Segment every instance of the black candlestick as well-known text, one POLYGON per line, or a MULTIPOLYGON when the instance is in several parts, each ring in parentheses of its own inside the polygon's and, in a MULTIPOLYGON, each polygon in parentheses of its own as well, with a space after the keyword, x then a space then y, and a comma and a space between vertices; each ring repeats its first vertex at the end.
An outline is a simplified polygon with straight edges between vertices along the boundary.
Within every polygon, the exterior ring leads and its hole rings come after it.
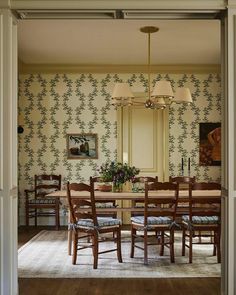
POLYGON ((181 169, 182 177, 184 173, 184 159, 182 157, 181 169))

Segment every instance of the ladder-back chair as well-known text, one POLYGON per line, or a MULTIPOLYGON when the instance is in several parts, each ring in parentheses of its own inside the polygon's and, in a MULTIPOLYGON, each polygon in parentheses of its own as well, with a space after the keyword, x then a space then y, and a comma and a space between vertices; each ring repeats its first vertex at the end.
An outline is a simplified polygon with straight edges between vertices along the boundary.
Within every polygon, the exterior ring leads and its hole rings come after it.
POLYGON ((182 245, 182 254, 184 257, 186 246, 189 250, 189 263, 192 263, 193 244, 213 244, 217 254, 217 260, 219 264, 221 260, 220 240, 221 234, 221 227, 220 223, 221 219, 221 185, 218 183, 208 182, 202 182, 200 183, 194 183, 190 185, 189 194, 189 214, 182 216, 182 226, 183 230, 182 245), (199 234, 201 238, 206 237, 211 237, 212 239, 208 242, 203 242, 203 240, 196 242, 192 239, 199 236, 199 234), (196 190, 200 191, 197 196, 196 190))
POLYGON ((60 206, 60 202, 59 198, 51 198, 45 196, 54 191, 61 189, 61 175, 48 175, 42 174, 44 175, 34 175, 34 188, 30 190, 28 189, 25 190, 25 199, 26 221, 26 226, 29 226, 29 219, 34 218, 35 227, 37 224, 37 218, 43 216, 45 217, 54 216, 55 218, 56 229, 58 230, 60 226, 60 219, 59 214, 60 206))
POLYGON ((73 250, 72 263, 76 265, 77 255, 77 251, 87 248, 92 248, 92 251, 94 258, 93 268, 96 269, 98 264, 98 255, 104 253, 112 252, 113 251, 117 251, 117 257, 119 262, 122 263, 121 244, 121 220, 108 217, 98 217, 96 213, 95 199, 94 194, 94 187, 83 183, 67 183, 67 195, 70 213, 70 219, 69 229, 72 230, 73 240, 73 250), (108 241, 106 240, 99 239, 100 234, 109 233, 114 233, 110 240, 116 241, 116 248, 104 251, 99 252, 99 243, 108 241), (73 193, 80 192, 82 191, 88 194, 88 198, 84 199, 73 197, 73 193), (83 239, 88 239, 88 237, 91 237, 93 243, 86 245, 80 246, 79 242, 83 239))
POLYGON ((142 216, 137 216, 131 217, 131 258, 135 257, 134 256, 134 251, 135 247, 144 250, 144 264, 148 264, 148 246, 158 244, 156 245, 161 245, 160 256, 164 255, 164 247, 167 246, 170 251, 170 258, 171 262, 175 262, 174 251, 174 237, 175 223, 176 211, 178 199, 178 184, 169 182, 161 183, 162 182, 148 184, 146 181, 145 186, 145 190, 144 211, 142 216), (143 240, 143 247, 138 246, 136 243, 136 239, 141 237, 143 240), (149 242, 151 237, 155 237, 155 242, 149 242), (155 207, 150 207, 149 204, 155 204, 155 207), (157 232, 160 236, 158 240, 156 236, 157 232), (154 232, 154 235, 147 234, 150 232, 154 232), (140 231, 144 233, 140 235, 140 231), (155 190, 155 192, 151 191, 155 190))

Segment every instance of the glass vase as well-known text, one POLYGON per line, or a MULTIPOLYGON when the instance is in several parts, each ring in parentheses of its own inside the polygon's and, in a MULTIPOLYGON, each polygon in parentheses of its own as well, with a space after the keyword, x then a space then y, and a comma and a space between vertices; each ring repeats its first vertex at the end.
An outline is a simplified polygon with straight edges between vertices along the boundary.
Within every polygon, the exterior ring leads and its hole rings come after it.
POLYGON ((123 183, 121 183, 113 182, 113 192, 122 192, 123 188, 123 183))

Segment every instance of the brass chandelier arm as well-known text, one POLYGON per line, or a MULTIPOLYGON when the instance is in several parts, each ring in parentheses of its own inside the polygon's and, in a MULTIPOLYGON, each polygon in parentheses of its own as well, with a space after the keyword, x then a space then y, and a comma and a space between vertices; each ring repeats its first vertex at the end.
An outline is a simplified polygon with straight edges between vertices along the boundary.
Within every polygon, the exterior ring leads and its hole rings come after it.
POLYGON ((116 83, 112 95, 113 105, 118 106, 125 106, 140 105, 144 106, 149 109, 164 109, 167 105, 171 105, 173 102, 180 103, 191 103, 192 99, 190 91, 188 88, 178 88, 174 98, 174 95, 170 81, 158 81, 156 82, 153 90, 151 92, 151 33, 159 32, 159 28, 151 26, 147 26, 140 28, 140 31, 148 35, 148 49, 147 47, 148 55, 148 62, 147 64, 148 74, 147 97, 145 101, 143 102, 135 100, 136 98, 130 89, 128 83, 116 83))

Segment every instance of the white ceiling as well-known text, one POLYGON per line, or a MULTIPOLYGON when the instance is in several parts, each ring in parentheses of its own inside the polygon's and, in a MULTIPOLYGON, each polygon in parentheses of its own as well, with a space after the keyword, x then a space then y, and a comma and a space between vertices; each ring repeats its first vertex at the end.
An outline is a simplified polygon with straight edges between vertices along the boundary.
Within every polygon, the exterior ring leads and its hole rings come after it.
POLYGON ((116 20, 23 20, 19 22, 18 40, 19 44, 19 57, 24 63, 49 64, 56 64, 111 65, 143 65, 147 64, 147 35, 139 31, 140 27, 150 25, 159 27, 160 31, 151 35, 151 64, 162 64, 166 65, 175 64, 220 64, 220 24, 219 20, 128 20, 118 19, 116 20))

